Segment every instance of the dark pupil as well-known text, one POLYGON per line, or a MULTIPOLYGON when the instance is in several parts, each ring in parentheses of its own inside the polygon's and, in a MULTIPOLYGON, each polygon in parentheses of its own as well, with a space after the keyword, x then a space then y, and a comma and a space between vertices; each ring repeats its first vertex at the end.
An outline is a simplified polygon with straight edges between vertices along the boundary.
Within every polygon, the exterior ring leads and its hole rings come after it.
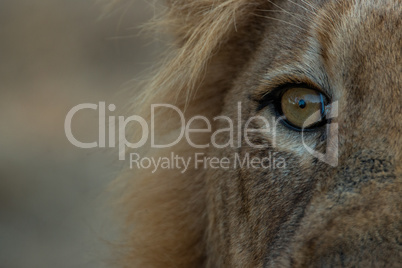
POLYGON ((300 100, 298 103, 299 107, 302 109, 304 109, 306 107, 306 103, 305 100, 300 100))

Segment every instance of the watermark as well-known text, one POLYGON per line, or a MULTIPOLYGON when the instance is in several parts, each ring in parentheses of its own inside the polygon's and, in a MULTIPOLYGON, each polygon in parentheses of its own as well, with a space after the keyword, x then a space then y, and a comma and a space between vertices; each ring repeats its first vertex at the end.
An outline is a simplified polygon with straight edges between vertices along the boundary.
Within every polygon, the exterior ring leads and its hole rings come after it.
MULTIPOLYGON (((237 103, 237 115, 235 119, 224 116, 217 116, 211 120, 204 116, 198 115, 186 120, 183 112, 176 106, 169 104, 152 104, 150 108, 150 121, 145 119, 138 115, 133 115, 128 117, 109 115, 107 114, 116 110, 116 106, 112 104, 107 106, 104 101, 97 104, 89 103, 80 104, 72 108, 66 116, 64 126, 66 137, 74 146, 85 149, 92 148, 118 148, 119 160, 126 160, 128 149, 137 149, 148 144, 152 149, 172 148, 183 140, 194 149, 216 148, 223 149, 228 147, 239 148, 243 145, 256 149, 266 149, 269 154, 268 148, 276 148, 278 138, 277 130, 282 118, 258 116, 251 117, 243 124, 242 119, 242 103, 237 103), (76 113, 83 113, 88 110, 98 111, 99 123, 99 135, 97 141, 87 142, 79 141, 74 135, 72 129, 72 122, 76 113), (177 134, 172 141, 161 143, 157 142, 158 133, 156 133, 156 115, 159 109, 166 109, 178 116, 180 123, 177 134), (127 139, 127 129, 130 124, 135 124, 138 139, 133 142, 127 139), (256 133, 269 138, 269 144, 260 143, 254 144, 251 137, 256 133), (207 134, 210 138, 208 142, 200 144, 192 139, 193 134, 207 134), (218 121, 227 127, 219 129, 212 130, 218 121), (195 128, 194 123, 203 124, 204 128, 195 128), (223 135, 226 137, 224 143, 219 137, 223 135)), ((130 154, 130 167, 151 169, 166 168, 175 168, 185 172, 193 161, 195 169, 200 167, 199 156, 195 155, 186 159, 180 159, 177 155, 167 162, 167 158, 153 159, 144 158, 137 154, 130 154)), ((318 152, 311 148, 305 140, 304 127, 310 125, 307 119, 301 132, 302 144, 307 153, 332 166, 338 166, 338 127, 336 123, 328 123, 326 127, 327 147, 325 153, 318 152)), ((227 159, 207 159, 203 158, 204 168, 213 168, 217 166, 221 168, 236 168, 236 160, 228 163, 227 159)), ((326 115, 329 122, 338 116, 338 106, 336 101, 330 105, 331 108, 326 115)), ((245 167, 253 168, 257 165, 264 168, 263 164, 267 163, 266 159, 259 162, 253 158, 250 162, 246 157, 245 167)), ((272 162, 269 168, 279 168, 272 162)), ((235 155, 230 159, 239 159, 240 156, 235 155)), ((318 118, 314 113, 310 118, 318 118)), ((286 166, 282 164, 278 166, 286 166)))
POLYGON ((171 151, 170 156, 156 157, 143 157, 137 153, 130 153, 130 169, 146 169, 154 173, 158 170, 169 170, 174 169, 178 170, 182 173, 185 173, 189 168, 194 169, 227 169, 225 170, 241 168, 250 169, 252 168, 257 169, 259 168, 273 170, 286 168, 286 162, 284 158, 276 155, 276 153, 269 152, 265 157, 251 157, 249 152, 242 155, 238 153, 234 153, 231 157, 223 157, 221 158, 213 156, 209 156, 204 153, 196 153, 192 156, 184 157, 171 151))

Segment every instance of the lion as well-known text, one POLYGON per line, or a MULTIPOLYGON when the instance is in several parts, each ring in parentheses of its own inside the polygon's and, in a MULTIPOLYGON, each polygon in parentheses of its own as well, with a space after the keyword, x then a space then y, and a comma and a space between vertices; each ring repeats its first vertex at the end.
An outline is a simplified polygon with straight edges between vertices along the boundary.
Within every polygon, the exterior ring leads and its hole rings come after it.
MULTIPOLYGON (((122 267, 401 267, 402 256, 402 3, 397 0, 167 0, 165 13, 152 22, 154 27, 171 36, 170 48, 157 71, 153 73, 131 103, 131 112, 153 122, 155 144, 168 144, 182 133, 183 123, 174 110, 160 109, 152 115, 151 104, 171 104, 183 113, 184 119, 192 129, 203 129, 169 147, 153 146, 150 142, 132 151, 143 157, 169 157, 173 153, 187 159, 197 154, 209 159, 225 159, 231 166, 191 165, 184 171, 176 168, 151 170, 137 168, 129 169, 123 177, 125 195, 121 199, 126 212, 126 244, 122 267), (244 161, 251 158, 263 159, 249 167, 244 161), (228 119, 238 120, 240 125, 233 125, 233 132, 228 119), (272 158, 282 161, 277 167, 272 158)), ((132 137, 139 137, 139 130, 132 137)))

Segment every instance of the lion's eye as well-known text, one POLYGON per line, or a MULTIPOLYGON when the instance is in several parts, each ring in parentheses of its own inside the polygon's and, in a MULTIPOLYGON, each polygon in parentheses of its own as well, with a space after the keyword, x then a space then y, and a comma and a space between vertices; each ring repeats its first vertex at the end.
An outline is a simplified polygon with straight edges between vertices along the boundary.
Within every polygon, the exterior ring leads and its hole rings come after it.
POLYGON ((325 96, 318 91, 308 88, 296 87, 294 88, 290 88, 283 92, 280 99, 280 114, 284 119, 285 123, 289 124, 289 125, 298 129, 310 129, 320 125, 323 123, 325 115, 325 106, 326 100, 325 96))

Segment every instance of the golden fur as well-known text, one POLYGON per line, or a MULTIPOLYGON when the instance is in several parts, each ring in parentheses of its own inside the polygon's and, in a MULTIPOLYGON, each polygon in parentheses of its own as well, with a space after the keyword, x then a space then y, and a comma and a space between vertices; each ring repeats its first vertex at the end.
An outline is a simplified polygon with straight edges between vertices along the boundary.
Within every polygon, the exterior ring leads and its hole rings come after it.
MULTIPOLYGON (((158 27, 174 36, 173 48, 159 70, 137 95, 131 113, 150 119, 150 105, 156 103, 170 103, 185 111, 186 119, 200 114, 210 119, 218 115, 235 116, 238 101, 244 106, 243 123, 250 117, 258 114, 253 97, 271 90, 274 83, 286 83, 290 78, 303 81, 315 79, 329 91, 332 98, 339 101, 339 165, 334 168, 301 151, 299 134, 282 127, 278 127, 279 139, 276 147, 271 149, 287 160, 287 169, 268 172, 260 169, 214 170, 192 169, 183 174, 178 170, 159 170, 153 174, 148 170, 129 171, 124 176, 126 194, 123 199, 127 212, 127 253, 124 259, 124 267, 271 267, 342 266, 397 267, 402 261, 402 170, 401 51, 402 47, 401 4, 400 0, 276 0, 168 0, 166 13, 157 22, 158 27)), ((148 145, 136 151, 143 156, 165 156, 172 152, 188 157, 198 152, 219 156, 230 156, 235 151, 241 154, 264 155, 264 150, 256 150, 243 143, 241 148, 209 149, 194 149, 184 141, 172 148, 155 150, 148 145)), ((163 128, 156 140, 163 141, 178 133, 178 122, 170 114, 159 114, 155 125, 163 128)), ((311 133, 306 141, 317 150, 324 150, 321 140, 326 137, 311 133)), ((273 138, 254 135, 254 143, 271 144, 273 138)), ((199 144, 208 143, 211 134, 203 134, 192 140, 199 144)), ((213 128, 223 127, 218 123, 213 128)))

